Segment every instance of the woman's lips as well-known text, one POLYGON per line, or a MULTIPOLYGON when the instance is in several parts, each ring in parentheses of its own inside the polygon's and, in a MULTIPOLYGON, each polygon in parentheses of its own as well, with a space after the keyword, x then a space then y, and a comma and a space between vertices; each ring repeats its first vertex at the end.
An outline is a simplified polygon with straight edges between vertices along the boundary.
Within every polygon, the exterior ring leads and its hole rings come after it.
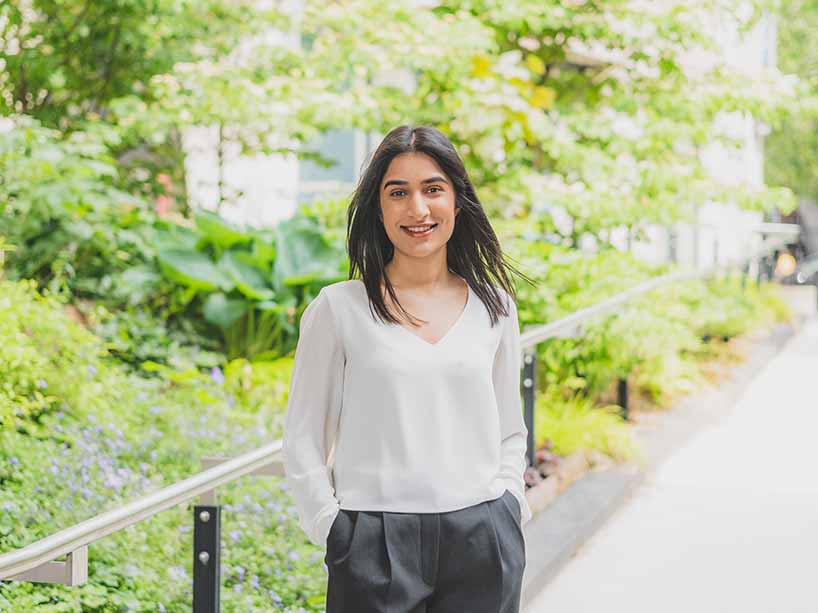
POLYGON ((414 238, 422 238, 431 235, 436 228, 438 224, 433 224, 430 228, 423 232, 417 233, 419 232, 413 232, 409 230, 407 226, 401 226, 405 233, 406 233, 414 238))

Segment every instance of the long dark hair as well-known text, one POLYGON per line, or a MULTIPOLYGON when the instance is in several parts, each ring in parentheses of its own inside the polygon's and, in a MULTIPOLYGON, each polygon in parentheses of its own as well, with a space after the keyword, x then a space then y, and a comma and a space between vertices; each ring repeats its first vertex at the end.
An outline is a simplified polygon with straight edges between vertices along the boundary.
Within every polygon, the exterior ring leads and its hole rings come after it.
POLYGON ((403 125, 391 130, 373 153, 357 184, 348 209, 347 248, 350 261, 349 279, 354 279, 359 272, 369 297, 370 310, 374 309, 381 319, 398 324, 399 320, 387 310, 381 291, 381 281, 397 308, 405 315, 409 315, 400 304, 384 268, 394 254, 394 246, 388 237, 381 221, 379 186, 393 158, 403 153, 420 152, 432 157, 451 180, 455 191, 455 208, 461 209, 455 219, 453 233, 446 245, 448 269, 466 280, 485 305, 489 313, 492 327, 498 320, 500 315, 507 316, 509 312, 494 284, 499 285, 516 301, 516 291, 509 279, 509 270, 531 282, 529 278, 507 263, 496 235, 478 199, 463 162, 450 140, 437 128, 422 125, 414 127, 403 125))

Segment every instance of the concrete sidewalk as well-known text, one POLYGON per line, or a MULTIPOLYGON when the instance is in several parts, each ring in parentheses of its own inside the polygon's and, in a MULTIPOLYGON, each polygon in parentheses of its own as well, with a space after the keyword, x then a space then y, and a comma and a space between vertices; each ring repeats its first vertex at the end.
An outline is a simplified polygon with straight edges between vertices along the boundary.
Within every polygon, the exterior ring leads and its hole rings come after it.
POLYGON ((818 320, 811 318, 747 388, 730 412, 691 438, 647 476, 644 483, 618 512, 595 534, 526 609, 526 613, 620 613, 817 613, 818 609, 818 395, 818 320))

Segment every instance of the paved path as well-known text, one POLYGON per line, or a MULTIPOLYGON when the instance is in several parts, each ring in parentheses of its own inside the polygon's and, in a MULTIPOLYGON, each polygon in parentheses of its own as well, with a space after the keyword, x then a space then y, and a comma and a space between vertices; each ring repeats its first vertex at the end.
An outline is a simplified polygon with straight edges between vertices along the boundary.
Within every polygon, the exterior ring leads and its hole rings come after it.
POLYGON ((725 418, 693 437, 654 471, 635 494, 581 549, 525 611, 531 613, 818 613, 818 321, 813 317, 756 378, 725 418))

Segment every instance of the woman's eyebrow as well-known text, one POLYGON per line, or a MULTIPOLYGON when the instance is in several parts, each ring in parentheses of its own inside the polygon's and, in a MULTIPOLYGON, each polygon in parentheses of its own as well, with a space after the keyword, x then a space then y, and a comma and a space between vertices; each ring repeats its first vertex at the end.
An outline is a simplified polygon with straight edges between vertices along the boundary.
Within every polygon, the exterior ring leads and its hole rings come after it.
MULTIPOLYGON (((437 175, 428 178, 421 181, 422 184, 426 184, 438 182, 449 183, 444 177, 437 175)), ((407 180, 399 179, 393 179, 385 182, 383 189, 385 189, 391 185, 405 185, 409 183, 407 180)))

